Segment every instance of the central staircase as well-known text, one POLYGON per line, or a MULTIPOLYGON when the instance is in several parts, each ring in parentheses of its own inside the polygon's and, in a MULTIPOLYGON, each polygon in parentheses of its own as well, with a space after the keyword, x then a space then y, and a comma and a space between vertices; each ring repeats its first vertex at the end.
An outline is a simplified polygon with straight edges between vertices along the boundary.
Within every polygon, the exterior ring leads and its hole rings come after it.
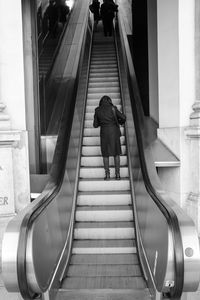
POLYGON ((113 158, 110 158, 111 172, 111 180, 107 181, 103 179, 105 175, 100 148, 100 129, 93 128, 94 109, 98 106, 100 98, 104 95, 109 95, 116 106, 121 110, 121 101, 118 71, 114 37, 103 37, 102 32, 94 32, 89 79, 82 148, 82 152, 78 191, 77 206, 75 218, 74 240, 73 241, 72 254, 66 278, 63 281, 62 287, 59 293, 59 299, 90 300, 96 299, 143 300, 151 299, 145 282, 142 275, 136 251, 134 225, 129 175, 126 151, 126 141, 123 127, 121 130, 122 134, 121 139, 122 150, 121 163, 121 181, 115 180, 114 163, 113 158))

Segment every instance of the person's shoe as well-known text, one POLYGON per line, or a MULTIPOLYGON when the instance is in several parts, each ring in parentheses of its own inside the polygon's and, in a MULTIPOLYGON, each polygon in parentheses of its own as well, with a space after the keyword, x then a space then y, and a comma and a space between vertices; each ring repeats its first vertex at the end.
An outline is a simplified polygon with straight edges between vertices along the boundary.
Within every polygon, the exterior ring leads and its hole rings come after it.
POLYGON ((110 180, 110 173, 111 172, 107 171, 106 170, 104 180, 110 180))
POLYGON ((120 180, 121 179, 120 174, 121 173, 116 173, 115 179, 118 180, 120 180))

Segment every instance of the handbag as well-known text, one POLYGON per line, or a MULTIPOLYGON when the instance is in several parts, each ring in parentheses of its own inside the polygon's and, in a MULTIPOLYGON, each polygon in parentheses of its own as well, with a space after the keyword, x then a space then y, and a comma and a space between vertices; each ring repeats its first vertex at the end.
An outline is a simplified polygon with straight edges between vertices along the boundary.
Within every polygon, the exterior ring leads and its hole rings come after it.
POLYGON ((124 118, 121 118, 116 115, 116 111, 114 107, 112 107, 113 112, 116 122, 118 126, 121 125, 122 125, 126 122, 126 118, 124 114, 124 118))
POLYGON ((125 122, 126 121, 122 119, 117 117, 115 108, 112 106, 112 109, 116 123, 119 130, 120 135, 121 137, 120 125, 123 125, 125 122))

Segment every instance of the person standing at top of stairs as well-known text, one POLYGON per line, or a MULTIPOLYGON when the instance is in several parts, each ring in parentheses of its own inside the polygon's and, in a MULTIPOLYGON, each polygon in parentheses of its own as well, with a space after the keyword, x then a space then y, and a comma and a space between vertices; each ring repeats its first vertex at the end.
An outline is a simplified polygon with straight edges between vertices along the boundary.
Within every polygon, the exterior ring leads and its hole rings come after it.
POLYGON ((118 12, 118 5, 115 4, 113 0, 103 0, 103 4, 102 4, 100 9, 100 13, 102 20, 103 24, 104 36, 108 36, 106 35, 112 36, 113 28, 113 20, 115 16, 115 13, 118 12))
POLYGON ((48 22, 48 26, 49 32, 52 38, 56 38, 57 33, 58 19, 58 11, 57 6, 55 0, 49 0, 49 4, 44 14, 44 20, 47 20, 48 22))
POLYGON ((94 0, 91 2, 93 3, 89 5, 89 7, 90 11, 93 13, 94 21, 94 30, 98 29, 97 28, 98 23, 100 19, 100 2, 98 0, 94 0))
POLYGON ((104 180, 110 180, 109 160, 109 156, 113 156, 115 164, 115 170, 116 180, 120 180, 120 161, 121 149, 120 138, 121 134, 119 126, 117 119, 119 118, 121 121, 121 123, 125 123, 126 119, 126 116, 118 110, 116 106, 113 106, 112 101, 110 97, 105 95, 100 99, 99 106, 95 110, 93 125, 96 128, 100 126, 100 137, 101 153, 102 153, 105 172, 105 176, 104 180))

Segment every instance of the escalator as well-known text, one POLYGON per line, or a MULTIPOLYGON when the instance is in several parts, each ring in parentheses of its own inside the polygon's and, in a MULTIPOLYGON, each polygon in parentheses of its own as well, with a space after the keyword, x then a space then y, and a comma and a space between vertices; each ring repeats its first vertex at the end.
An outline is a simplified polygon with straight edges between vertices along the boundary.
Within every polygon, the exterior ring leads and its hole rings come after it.
MULTIPOLYGON (((156 299, 181 299, 182 293, 196 291, 200 280, 200 258, 198 236, 193 222, 167 195, 160 185, 151 153, 151 149, 145 121, 141 107, 141 102, 130 54, 123 21, 119 14, 115 29, 115 36, 103 38, 102 31, 93 32, 87 10, 81 0, 77 5, 80 12, 80 19, 86 22, 77 29, 82 32, 83 41, 78 38, 77 65, 77 75, 75 81, 67 75, 61 79, 58 103, 63 100, 62 109, 58 109, 60 124, 56 123, 57 118, 51 118, 58 129, 57 141, 50 173, 50 180, 41 195, 37 198, 10 222, 4 235, 2 255, 3 259, 3 275, 6 288, 11 292, 20 292, 24 299, 35 299, 41 296, 45 299, 55 300, 70 299, 156 299), (122 136, 121 177, 120 181, 114 179, 114 163, 111 158, 111 181, 103 181, 104 174, 103 163, 100 151, 99 129, 94 129, 92 125, 95 108, 104 94, 108 94, 119 109, 125 112, 127 119, 126 125, 121 128, 122 136)), ((79 16, 74 8, 73 22, 74 15, 79 16)))
POLYGON ((135 241, 134 226, 128 164, 126 149, 126 141, 124 128, 122 128, 121 142, 123 154, 121 157, 121 178, 120 182, 115 180, 114 164, 113 157, 110 161, 111 181, 103 181, 104 175, 103 162, 100 149, 100 129, 93 128, 93 123, 94 109, 98 106, 99 100, 105 93, 112 98, 113 104, 121 110, 122 108, 118 70, 114 39, 113 37, 103 37, 102 31, 94 32, 90 68, 89 79, 83 136, 81 162, 79 178, 77 201, 74 230, 74 240, 72 246, 72 254, 68 271, 63 281, 59 299, 70 299, 71 296, 79 298, 82 294, 89 299, 89 296, 92 292, 93 297, 107 295, 113 297, 117 295, 122 299, 133 299, 136 295, 141 299, 150 299, 146 284, 143 278, 138 259, 135 241))

